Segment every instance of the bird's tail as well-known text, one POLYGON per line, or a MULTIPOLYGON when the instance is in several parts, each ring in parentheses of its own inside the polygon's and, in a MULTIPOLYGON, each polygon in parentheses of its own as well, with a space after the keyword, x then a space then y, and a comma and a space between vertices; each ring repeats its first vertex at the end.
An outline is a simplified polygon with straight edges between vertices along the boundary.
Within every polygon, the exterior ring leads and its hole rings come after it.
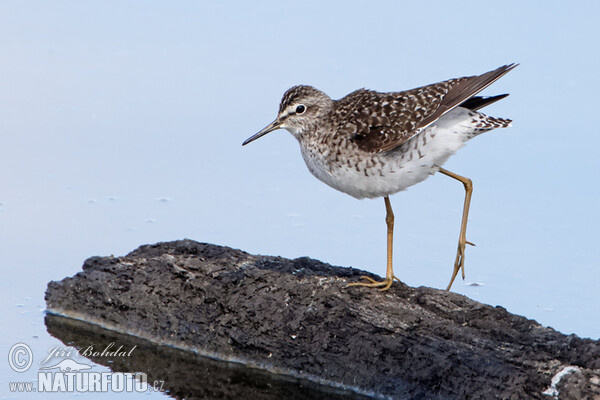
POLYGON ((510 119, 500 118, 489 116, 485 114, 478 112, 472 112, 476 115, 472 121, 474 129, 473 136, 476 136, 482 133, 498 128, 505 128, 511 126, 512 120, 510 119))

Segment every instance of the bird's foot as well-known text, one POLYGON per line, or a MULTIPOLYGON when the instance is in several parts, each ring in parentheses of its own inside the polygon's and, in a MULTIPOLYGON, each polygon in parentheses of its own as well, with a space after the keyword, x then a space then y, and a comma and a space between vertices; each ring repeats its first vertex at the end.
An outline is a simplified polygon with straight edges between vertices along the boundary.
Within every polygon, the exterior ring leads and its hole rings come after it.
POLYGON ((391 286, 394 280, 395 279, 401 281, 395 276, 387 277, 382 281, 377 281, 367 276, 361 276, 361 279, 369 281, 367 282, 362 282, 348 283, 347 287, 357 286, 372 287, 376 287, 381 288, 378 290, 384 291, 388 290, 391 286))
POLYGON ((454 265, 454 269, 452 275, 451 280, 446 290, 450 289, 457 275, 459 270, 461 270, 462 278, 464 281, 465 277, 464 263, 465 257, 465 250, 466 244, 473 246, 475 246, 475 244, 464 239, 459 239, 458 247, 454 265))

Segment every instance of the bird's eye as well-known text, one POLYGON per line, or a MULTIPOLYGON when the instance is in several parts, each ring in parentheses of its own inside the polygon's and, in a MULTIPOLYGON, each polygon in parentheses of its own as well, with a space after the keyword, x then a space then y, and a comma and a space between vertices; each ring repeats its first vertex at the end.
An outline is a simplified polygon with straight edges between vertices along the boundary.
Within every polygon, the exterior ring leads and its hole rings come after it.
POLYGON ((301 104, 302 105, 298 105, 296 109, 296 114, 301 114, 305 112, 306 108, 305 106, 301 104))

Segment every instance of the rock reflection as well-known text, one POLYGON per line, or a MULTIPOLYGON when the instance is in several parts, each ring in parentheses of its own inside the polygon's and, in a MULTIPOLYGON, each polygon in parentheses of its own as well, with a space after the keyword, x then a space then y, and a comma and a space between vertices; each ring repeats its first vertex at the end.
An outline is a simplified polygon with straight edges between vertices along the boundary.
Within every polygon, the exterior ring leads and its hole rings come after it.
POLYGON ((121 346, 125 349, 136 348, 128 354, 122 354, 108 357, 89 355, 89 359, 98 364, 108 367, 114 372, 146 372, 149 383, 163 381, 162 388, 165 394, 175 399, 245 399, 252 400, 309 399, 356 400, 369 398, 355 393, 336 389, 292 377, 282 376, 232 363, 218 361, 166 346, 160 346, 145 340, 111 331, 83 322, 47 313, 45 321, 48 332, 66 345, 81 350, 93 344, 95 348, 102 349, 113 343, 112 348, 121 346))

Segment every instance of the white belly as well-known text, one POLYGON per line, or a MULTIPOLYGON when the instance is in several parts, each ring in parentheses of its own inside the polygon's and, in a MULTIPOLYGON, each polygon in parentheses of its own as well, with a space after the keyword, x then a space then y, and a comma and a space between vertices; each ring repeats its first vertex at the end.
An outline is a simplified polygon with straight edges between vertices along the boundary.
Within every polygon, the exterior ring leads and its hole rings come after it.
POLYGON ((456 108, 425 129, 403 145, 391 152, 376 154, 357 152, 334 163, 330 154, 316 151, 312 148, 301 147, 303 157, 311 173, 320 180, 335 189, 357 198, 372 198, 386 196, 403 190, 424 180, 437 171, 437 167, 442 166, 450 156, 463 146, 465 142, 474 136, 474 127, 468 109, 456 108))

